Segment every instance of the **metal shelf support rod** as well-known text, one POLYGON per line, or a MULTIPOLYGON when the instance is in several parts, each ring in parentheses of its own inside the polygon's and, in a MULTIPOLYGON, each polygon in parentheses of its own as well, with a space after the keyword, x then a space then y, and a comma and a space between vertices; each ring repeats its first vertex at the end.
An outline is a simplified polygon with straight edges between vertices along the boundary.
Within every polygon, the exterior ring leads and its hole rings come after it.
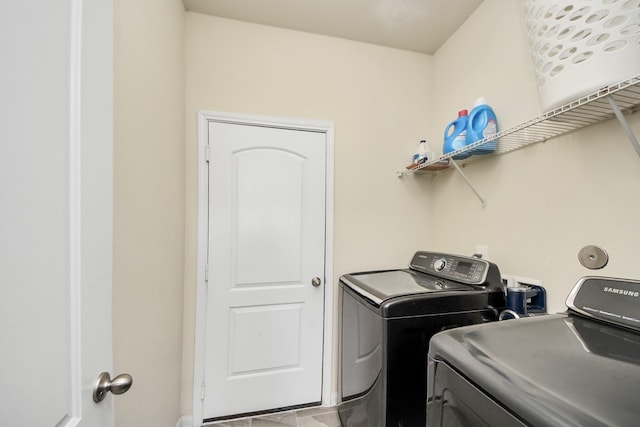
POLYGON ((621 125, 627 134, 638 156, 640 156, 640 145, 635 135, 631 129, 620 108, 615 100, 611 95, 606 96, 615 114, 621 125))
POLYGON ((463 178, 466 182, 467 184, 475 194, 476 196, 480 201, 482 205, 482 209, 486 207, 486 203, 484 199, 483 199, 467 177, 463 172, 462 170, 453 159, 449 159, 451 164, 453 165, 463 178))

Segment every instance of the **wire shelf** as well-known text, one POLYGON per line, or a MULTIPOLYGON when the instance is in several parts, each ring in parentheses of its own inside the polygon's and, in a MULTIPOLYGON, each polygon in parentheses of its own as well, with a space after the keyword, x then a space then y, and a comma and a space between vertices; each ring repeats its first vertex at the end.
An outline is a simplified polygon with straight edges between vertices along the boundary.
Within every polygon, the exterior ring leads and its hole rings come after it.
MULTIPOLYGON (((632 113, 640 110, 640 74, 629 79, 607 87, 564 105, 542 115, 500 132, 493 136, 473 143, 460 149, 411 168, 396 172, 399 177, 418 172, 434 172, 447 169, 453 157, 468 152, 493 141, 498 140, 496 151, 492 155, 504 154, 529 145, 547 140, 590 125, 616 117, 615 103, 623 113, 632 113)), ((487 155, 473 156, 472 159, 486 157, 487 155)))

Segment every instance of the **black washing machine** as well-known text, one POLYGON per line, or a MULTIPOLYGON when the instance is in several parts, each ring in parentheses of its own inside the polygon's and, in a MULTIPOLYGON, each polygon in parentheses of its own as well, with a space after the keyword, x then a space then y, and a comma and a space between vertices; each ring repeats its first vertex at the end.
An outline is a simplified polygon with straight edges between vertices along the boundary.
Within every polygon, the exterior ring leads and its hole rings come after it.
POLYGON ((640 281, 590 276, 579 280, 567 300, 568 311, 564 313, 498 322, 488 325, 466 327, 438 334, 432 338, 429 354, 427 426, 432 427, 512 427, 516 426, 555 427, 630 427, 640 425, 640 281))
POLYGON ((497 320, 498 314, 505 306, 505 294, 498 266, 485 260, 455 255, 420 251, 414 255, 409 268, 348 274, 340 277, 341 317, 341 360, 339 380, 339 416, 344 427, 416 427, 425 425, 427 354, 430 339, 435 333, 452 328, 497 320))

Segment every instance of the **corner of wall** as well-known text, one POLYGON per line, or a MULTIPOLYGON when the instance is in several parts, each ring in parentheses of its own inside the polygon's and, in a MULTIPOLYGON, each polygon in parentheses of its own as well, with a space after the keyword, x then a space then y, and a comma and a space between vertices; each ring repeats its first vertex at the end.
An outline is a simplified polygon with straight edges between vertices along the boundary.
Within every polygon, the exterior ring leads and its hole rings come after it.
POLYGON ((114 369, 133 373, 136 385, 126 398, 117 400, 115 414, 117 426, 165 425, 180 414, 181 350, 183 335, 184 243, 184 99, 184 6, 181 0, 158 1, 154 0, 114 0, 114 212, 113 321, 114 369))
POLYGON ((185 415, 183 416, 177 420, 176 425, 175 427, 194 427, 193 424, 193 417, 190 415, 185 415))

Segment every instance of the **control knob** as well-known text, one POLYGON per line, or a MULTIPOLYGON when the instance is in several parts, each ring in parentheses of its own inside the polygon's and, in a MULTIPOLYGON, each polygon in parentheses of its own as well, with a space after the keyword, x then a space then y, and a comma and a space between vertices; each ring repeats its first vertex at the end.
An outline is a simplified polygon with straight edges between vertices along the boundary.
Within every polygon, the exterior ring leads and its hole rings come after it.
POLYGON ((445 269, 446 265, 446 260, 442 258, 434 261, 434 269, 437 271, 441 271, 445 269))

